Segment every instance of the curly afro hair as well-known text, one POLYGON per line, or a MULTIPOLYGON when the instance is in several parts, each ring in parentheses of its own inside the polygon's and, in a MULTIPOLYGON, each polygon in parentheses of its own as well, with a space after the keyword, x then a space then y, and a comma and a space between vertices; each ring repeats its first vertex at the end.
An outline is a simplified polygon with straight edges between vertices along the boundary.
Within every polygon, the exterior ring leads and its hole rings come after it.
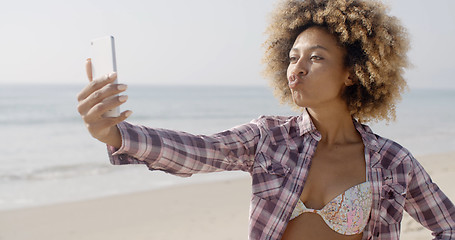
POLYGON ((387 8, 379 2, 372 0, 281 0, 271 16, 271 22, 266 31, 268 38, 264 44, 266 50, 263 60, 266 65, 264 72, 265 76, 270 79, 276 96, 283 102, 298 108, 293 102, 287 79, 286 72, 289 62, 288 54, 297 36, 306 29, 313 26, 320 26, 336 37, 338 43, 346 49, 345 65, 352 71, 355 81, 354 85, 346 87, 343 95, 352 116, 362 122, 385 120, 389 121, 395 119, 395 106, 403 91, 408 87, 403 77, 404 69, 409 65, 406 53, 409 48, 408 34, 397 18, 387 15, 387 8))

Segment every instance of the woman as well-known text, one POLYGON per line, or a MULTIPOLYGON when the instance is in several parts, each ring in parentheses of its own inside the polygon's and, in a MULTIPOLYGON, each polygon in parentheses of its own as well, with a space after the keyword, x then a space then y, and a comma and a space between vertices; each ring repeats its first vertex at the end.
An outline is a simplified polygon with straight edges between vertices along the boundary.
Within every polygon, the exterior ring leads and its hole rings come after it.
MULTIPOLYGON (((396 101, 406 85, 402 75, 407 63, 406 53, 408 46, 406 34, 396 19, 387 15, 382 5, 372 1, 315 0, 309 1, 286 0, 281 2, 275 11, 268 31, 269 37, 266 43, 266 75, 270 77, 280 99, 302 110, 302 115, 295 117, 261 117, 251 122, 211 136, 195 135, 177 131, 136 126, 124 121, 132 112, 126 111, 116 118, 103 118, 102 114, 126 101, 126 97, 108 98, 125 90, 125 85, 111 84, 116 77, 115 73, 92 81, 78 96, 79 104, 78 109, 92 136, 107 144, 112 164, 146 164, 150 170, 160 170, 180 176, 190 176, 195 173, 234 170, 248 171, 252 175, 249 239, 399 239, 400 224, 404 210, 432 232, 436 239, 455 239, 455 207, 431 179, 422 167, 406 149, 394 142, 374 134, 368 126, 358 123, 373 120, 389 120, 394 118, 396 101)), ((91 81, 90 60, 88 63, 88 74, 91 81)))

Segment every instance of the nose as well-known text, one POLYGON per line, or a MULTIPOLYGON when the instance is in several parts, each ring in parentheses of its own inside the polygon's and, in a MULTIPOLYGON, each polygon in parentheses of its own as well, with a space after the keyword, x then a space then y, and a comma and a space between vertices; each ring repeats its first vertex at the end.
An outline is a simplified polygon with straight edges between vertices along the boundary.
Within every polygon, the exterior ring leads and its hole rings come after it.
POLYGON ((288 83, 290 88, 294 88, 299 82, 303 80, 303 77, 307 75, 308 73, 307 67, 305 66, 304 62, 299 59, 299 61, 293 64, 290 64, 288 70, 288 83))
POLYGON ((297 77, 301 77, 307 75, 308 72, 307 67, 305 63, 302 58, 300 60, 294 64, 294 68, 292 69, 291 74, 297 76, 297 77))
POLYGON ((296 87, 298 83, 302 81, 304 76, 308 75, 308 71, 303 61, 300 60, 294 64, 290 64, 289 66, 288 73, 288 84, 291 89, 295 88, 296 87))

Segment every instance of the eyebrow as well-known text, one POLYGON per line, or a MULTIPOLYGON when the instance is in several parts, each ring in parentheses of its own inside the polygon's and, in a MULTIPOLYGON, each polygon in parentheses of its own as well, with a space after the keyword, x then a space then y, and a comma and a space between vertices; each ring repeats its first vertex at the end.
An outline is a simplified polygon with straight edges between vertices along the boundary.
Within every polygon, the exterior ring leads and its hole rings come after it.
MULTIPOLYGON (((324 49, 322 50, 328 51, 328 49, 320 45, 315 45, 310 47, 306 50, 324 49)), ((298 51, 298 48, 293 47, 291 50, 291 52, 294 51, 298 51)))

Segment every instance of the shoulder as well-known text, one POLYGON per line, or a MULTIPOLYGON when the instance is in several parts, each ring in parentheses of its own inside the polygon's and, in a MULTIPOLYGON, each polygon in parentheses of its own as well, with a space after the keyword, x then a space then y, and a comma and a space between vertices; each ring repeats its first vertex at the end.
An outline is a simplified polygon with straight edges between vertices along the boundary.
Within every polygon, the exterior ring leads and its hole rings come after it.
POLYGON ((291 132, 295 132, 298 128, 298 116, 261 116, 257 119, 253 120, 258 126, 261 130, 262 132, 275 133, 274 135, 278 134, 278 132, 282 135, 290 134, 291 132))
POLYGON ((409 150, 397 142, 393 140, 383 137, 375 133, 366 125, 361 125, 361 134, 367 148, 368 148, 372 151, 373 155, 378 161, 382 168, 387 169, 393 169, 397 167, 403 167, 403 165, 411 166, 415 160, 409 150))
POLYGON ((377 141, 378 149, 376 153, 380 159, 379 163, 383 169, 394 169, 399 168, 403 171, 410 171, 413 167, 416 162, 415 158, 414 158, 409 150, 400 144, 393 140, 374 134, 377 141))
POLYGON ((299 117, 295 116, 267 116, 263 115, 258 118, 252 121, 260 125, 266 127, 274 127, 289 123, 295 121, 299 117))
POLYGON ((273 144, 277 144, 282 142, 286 142, 286 144, 290 144, 290 140, 298 136, 299 130, 298 122, 299 116, 260 116, 259 118, 253 121, 257 124, 264 142, 271 141, 269 142, 273 144))

